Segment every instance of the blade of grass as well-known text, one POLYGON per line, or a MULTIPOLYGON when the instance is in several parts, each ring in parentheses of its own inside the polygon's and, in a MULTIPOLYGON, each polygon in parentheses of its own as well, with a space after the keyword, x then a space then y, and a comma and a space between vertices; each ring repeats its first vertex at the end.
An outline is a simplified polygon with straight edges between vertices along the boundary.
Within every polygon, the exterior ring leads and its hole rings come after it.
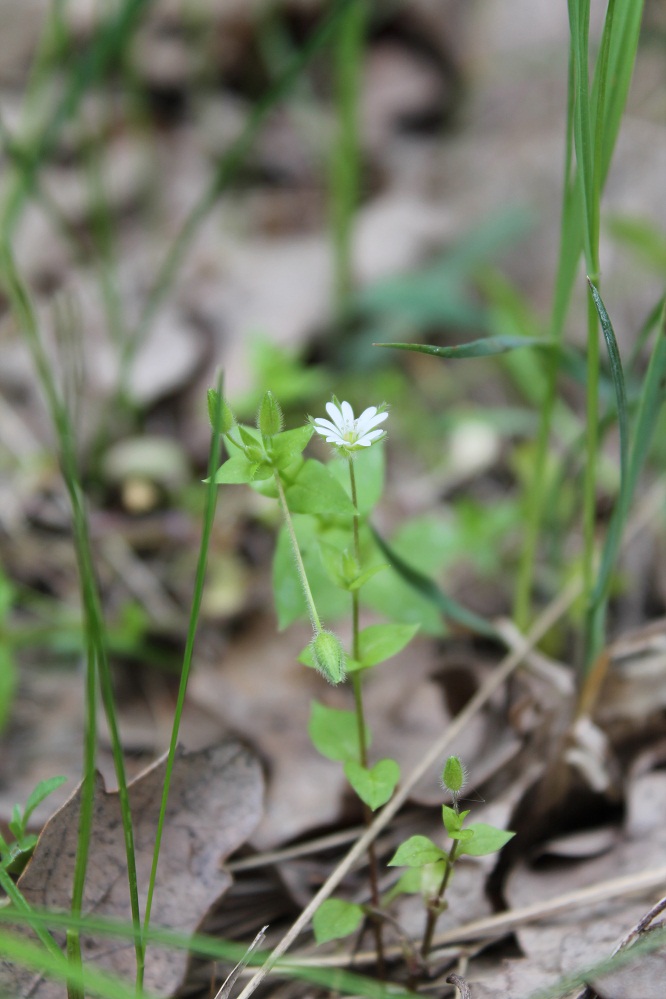
POLYGON ((617 342, 611 322, 602 300, 594 284, 588 279, 592 299, 597 312, 606 344, 615 391, 620 441, 620 489, 602 553, 601 563, 594 586, 589 595, 585 640, 586 644, 585 657, 586 672, 589 672, 601 651, 608 593, 612 572, 620 546, 622 534, 629 510, 628 474, 629 462, 629 436, 625 381, 617 342))
MULTIPOLYGON (((90 847, 95 773, 97 692, 99 687, 109 729, 116 776, 118 783, 127 865, 130 900, 136 936, 137 975, 142 974, 144 952, 142 944, 134 843, 126 777, 106 645, 104 620, 96 578, 86 510, 79 478, 72 428, 67 409, 59 394, 48 358, 41 339, 37 319, 25 287, 17 271, 6 232, 0 242, 0 272, 13 310, 31 353, 58 441, 60 464, 72 511, 72 525, 84 614, 87 653, 86 662, 86 722, 84 742, 84 773, 79 822, 79 831, 71 909, 76 913, 82 910, 85 881, 90 847)), ((74 954, 78 951, 78 941, 67 941, 74 954)))
POLYGON ((352 240, 357 206, 359 201, 362 169, 359 133, 358 109, 363 50, 369 11, 367 0, 354 0, 338 23, 334 47, 335 96, 337 119, 337 134, 331 154, 330 177, 330 209, 334 262, 334 290, 337 315, 339 319, 346 313, 354 286, 352 240))
POLYGON ((557 348, 557 345, 542 338, 505 335, 500 335, 481 339, 456 346, 441 346, 417 344, 408 342, 400 343, 374 343, 373 346, 418 352, 448 359, 463 359, 483 357, 497 355, 527 347, 534 347, 546 349, 557 348))
POLYGON ((218 489, 215 480, 215 472, 219 465, 223 398, 221 373, 218 378, 215 411, 213 416, 211 438, 209 451, 203 523, 190 616, 179 687, 165 772, 164 786, 157 826, 144 918, 144 933, 149 928, 160 853, 173 768, 177 749, 180 726, 191 668, 196 632, 203 594, 208 554, 217 501, 218 489))
POLYGON ((485 619, 464 607, 445 594, 433 580, 408 564, 398 555, 374 528, 370 525, 373 537, 383 555, 402 579, 418 593, 436 606, 444 616, 475 633, 502 641, 500 633, 485 619))
POLYGON ((0 953, 5 960, 31 969, 55 981, 60 981, 67 984, 68 994, 72 988, 80 995, 95 995, 105 999, 158 999, 151 993, 139 992, 117 977, 94 967, 74 968, 62 952, 57 954, 45 950, 38 945, 13 934, 3 931, 0 935, 0 953))
MULTIPOLYGON (((600 159, 596 179, 599 195, 605 183, 611 163, 633 73, 642 16, 643 0, 616 0, 607 27, 607 58, 597 63, 592 88, 592 102, 595 108, 598 102, 603 125, 597 128, 598 146, 600 159), (600 78, 603 72, 605 79, 602 85, 600 78)), ((585 217, 580 192, 573 165, 573 140, 576 97, 576 79, 582 67, 582 53, 578 37, 575 45, 572 37, 570 52, 567 120, 560 244, 549 335, 556 340, 561 339, 583 244, 583 221, 585 217)), ((556 396, 557 374, 560 356, 553 353, 548 374, 549 385, 541 409, 533 476, 528 493, 525 538, 517 582, 514 611, 519 627, 526 628, 530 615, 531 593, 540 527, 544 508, 544 475, 556 396)), ((579 19, 582 9, 577 5, 579 19)))

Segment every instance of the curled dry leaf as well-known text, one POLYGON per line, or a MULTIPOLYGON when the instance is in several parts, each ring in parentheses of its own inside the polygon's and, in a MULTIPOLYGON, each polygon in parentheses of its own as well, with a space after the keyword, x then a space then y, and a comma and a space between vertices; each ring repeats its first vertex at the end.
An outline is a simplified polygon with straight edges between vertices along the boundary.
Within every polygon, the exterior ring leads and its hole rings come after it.
MULTIPOLYGON (((175 761, 153 905, 153 923, 189 934, 197 929, 212 906, 231 885, 231 875, 220 866, 223 860, 246 840, 258 822, 262 811, 263 778, 257 759, 236 740, 228 740, 216 746, 193 753, 179 752, 175 761)), ((130 920, 130 911, 125 852, 118 792, 107 792, 100 775, 96 782, 90 856, 83 908, 84 913, 130 920)), ((70 799, 53 815, 44 828, 31 861, 18 884, 30 905, 67 911, 70 904, 81 793, 80 785, 70 799)), ((166 766, 166 755, 129 784, 141 909, 144 909, 166 766)), ((150 946, 146 958, 145 987, 162 996, 172 995, 182 984, 187 965, 187 953, 150 946)), ((87 936, 82 940, 85 960, 132 980, 135 972, 133 943, 87 936)), ((35 983, 35 974, 3 962, 0 966, 0 990, 11 996, 38 999, 61 999, 64 986, 44 979, 35 983)))

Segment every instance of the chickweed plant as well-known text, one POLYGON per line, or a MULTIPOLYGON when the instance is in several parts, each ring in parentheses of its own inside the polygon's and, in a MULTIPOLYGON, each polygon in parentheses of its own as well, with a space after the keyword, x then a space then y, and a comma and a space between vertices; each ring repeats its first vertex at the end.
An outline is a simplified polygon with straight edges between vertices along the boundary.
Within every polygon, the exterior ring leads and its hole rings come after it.
MULTIPOLYGON (((373 559, 368 517, 372 507, 359 503, 359 479, 364 497, 372 493, 379 499, 378 479, 372 488, 367 477, 378 474, 362 460, 382 446, 388 412, 386 405, 368 407, 356 418, 349 402, 334 399, 325 406, 329 418, 319 417, 294 430, 284 430, 282 410, 269 390, 259 406, 255 428, 237 423, 231 410, 216 390, 210 390, 208 399, 211 422, 219 417, 218 431, 225 439, 230 455, 215 474, 216 484, 247 484, 265 496, 276 499, 280 507, 313 636, 299 658, 304 664, 315 668, 329 684, 338 685, 349 679, 353 697, 353 710, 336 709, 314 701, 308 732, 316 749, 325 757, 342 763, 347 780, 361 801, 367 824, 373 812, 390 800, 401 776, 398 761, 389 758, 370 763, 371 733, 365 720, 363 676, 404 649, 419 627, 392 621, 360 628, 360 608, 363 585, 388 566, 373 559), (310 532, 332 583, 348 595, 352 642, 347 650, 339 637, 323 625, 326 610, 317 606, 301 552, 295 519, 297 515, 311 519, 310 532), (319 435, 333 448, 330 465, 302 455, 313 434, 319 435)), ((500 849, 512 834, 480 824, 462 828, 469 811, 459 812, 458 801, 467 775, 458 757, 449 757, 443 772, 443 785, 451 793, 453 806, 444 805, 444 824, 453 844, 447 854, 424 836, 411 837, 397 852, 390 864, 418 869, 420 882, 404 877, 398 892, 421 891, 425 897, 428 916, 421 951, 426 958, 456 858, 465 854, 478 856, 500 849)), ((382 910, 376 854, 372 845, 369 850, 369 906, 328 898, 316 912, 313 925, 316 939, 321 942, 354 934, 369 914, 377 946, 378 968, 383 974, 382 910)), ((273 577, 276 594, 291 581, 279 572, 273 577)))

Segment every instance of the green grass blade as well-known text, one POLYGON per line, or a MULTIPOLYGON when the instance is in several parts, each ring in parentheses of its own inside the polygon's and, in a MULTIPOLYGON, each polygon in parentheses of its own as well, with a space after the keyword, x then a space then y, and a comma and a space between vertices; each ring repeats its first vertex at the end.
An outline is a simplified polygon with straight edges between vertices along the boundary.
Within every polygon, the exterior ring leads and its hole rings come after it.
POLYGON ((383 555, 402 579, 418 593, 436 606, 445 617, 474 632, 492 638, 502 640, 500 635, 490 622, 464 607, 444 593, 432 579, 410 565, 399 556, 374 528, 370 525, 373 538, 383 555))
POLYGON ((97 691, 99 687, 109 729, 120 803, 126 854, 130 900, 136 935, 137 968, 142 968, 143 954, 133 833, 123 753, 115 707, 112 682, 107 653, 104 619, 96 578, 86 510, 79 478, 73 431, 66 406, 59 394, 48 358, 41 340, 37 320, 26 289, 17 271, 6 233, 0 244, 0 273, 12 307, 29 347, 47 403, 59 445, 61 470, 70 501, 72 513, 72 526, 84 614, 87 656, 86 684, 86 720, 84 750, 84 771, 79 822, 79 834, 72 897, 73 912, 81 911, 90 844, 95 776, 97 691))
POLYGON ((645 461, 656 423, 658 412, 664 400, 664 381, 666 377, 666 304, 662 299, 660 320, 652 353, 641 391, 632 442, 628 473, 628 492, 631 497, 634 493, 638 477, 645 461))
POLYGON ((621 495, 626 492, 629 455, 629 432, 625 380, 618 346, 612 324, 600 295, 594 284, 588 279, 589 286, 601 326, 608 354, 612 379, 615 391, 620 439, 621 495))
POLYGON ((191 668, 195 640, 205 581, 208 552, 216 508, 218 489, 215 479, 215 473, 219 463, 221 437, 220 430, 222 422, 223 393, 222 376, 220 375, 217 386, 216 407, 213 417, 208 463, 205 506, 201 539, 195 577, 194 589, 181 675, 168 754, 166 764, 163 794, 159 814, 144 917, 144 931, 149 928, 162 839, 163 835, 171 780, 177 748, 180 725, 191 668))
POLYGON ((556 344, 541 338, 505 335, 498 335, 455 346, 438 346, 408 343, 374 343, 373 346, 418 352, 448 359, 462 359, 484 357, 502 354, 526 347, 532 347, 552 349, 556 344))
POLYGON ((575 95, 573 111, 573 134, 578 168, 577 175, 582 202, 583 240, 588 271, 596 276, 597 270, 594 234, 598 232, 598 218, 594 195, 594 177, 593 136, 590 111, 589 74, 589 0, 569 0, 568 4, 575 85, 575 95))
POLYGON ((126 982, 117 977, 92 966, 75 967, 62 952, 53 953, 32 942, 3 930, 0 934, 0 954, 8 962, 31 969, 55 981, 60 981, 67 984, 68 994, 72 994, 71 989, 81 995, 97 996, 101 999, 151 999, 152 994, 136 990, 126 982))
POLYGON ((337 134, 331 154, 330 167, 330 211, 334 261, 334 284, 337 313, 340 318, 346 313, 354 286, 352 242, 356 211, 360 197, 362 162, 359 132, 359 94, 361 90, 361 72, 367 21, 370 10, 367 0, 356 0, 346 11, 337 28, 334 50, 334 62, 337 120, 337 134))

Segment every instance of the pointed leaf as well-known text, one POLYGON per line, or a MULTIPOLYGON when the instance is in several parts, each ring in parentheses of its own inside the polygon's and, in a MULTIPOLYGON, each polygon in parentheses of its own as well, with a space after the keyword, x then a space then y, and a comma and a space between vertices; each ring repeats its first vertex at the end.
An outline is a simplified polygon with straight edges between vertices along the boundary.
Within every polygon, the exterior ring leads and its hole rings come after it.
POLYGON ((258 470, 258 463, 251 462, 243 455, 234 455, 222 464, 215 475, 215 482, 218 484, 246 484, 252 482, 258 470))
POLYGON ((404 649, 418 631, 418 625, 398 624, 377 624, 369 626, 361 631, 359 638, 360 660, 362 668, 369 668, 390 658, 404 649))
POLYGON ((457 855, 482 856, 487 855, 498 851, 515 836, 515 832, 505 831, 484 823, 474 823, 469 825, 465 831, 473 833, 473 838, 461 841, 457 855))
POLYGON ((416 835, 411 837, 402 844, 388 863, 388 866, 395 866, 420 867, 446 859, 446 853, 427 837, 422 835, 416 835))
POLYGON ((301 427, 282 432, 272 439, 270 447, 270 453, 277 467, 281 470, 287 469, 295 459, 299 457, 307 445, 313 433, 313 427, 307 424, 301 427))

